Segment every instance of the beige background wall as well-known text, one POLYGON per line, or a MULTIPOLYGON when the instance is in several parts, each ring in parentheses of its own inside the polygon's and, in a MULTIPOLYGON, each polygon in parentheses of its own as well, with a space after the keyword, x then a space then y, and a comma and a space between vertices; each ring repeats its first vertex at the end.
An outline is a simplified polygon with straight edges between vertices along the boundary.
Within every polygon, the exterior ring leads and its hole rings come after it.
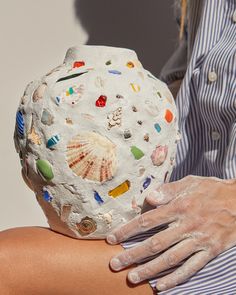
POLYGON ((1 88, 0 97, 0 230, 17 226, 38 225, 47 226, 46 220, 33 194, 25 185, 20 174, 20 163, 13 144, 13 135, 15 120, 15 115, 19 100, 27 83, 45 73, 51 68, 55 67, 61 62, 68 47, 78 44, 101 44, 134 48, 147 68, 151 69, 154 73, 158 73, 165 61, 173 50, 176 37, 176 27, 171 6, 172 0, 94 0, 0 0, 0 84, 1 88), (81 27, 78 17, 82 20, 87 32, 81 27))

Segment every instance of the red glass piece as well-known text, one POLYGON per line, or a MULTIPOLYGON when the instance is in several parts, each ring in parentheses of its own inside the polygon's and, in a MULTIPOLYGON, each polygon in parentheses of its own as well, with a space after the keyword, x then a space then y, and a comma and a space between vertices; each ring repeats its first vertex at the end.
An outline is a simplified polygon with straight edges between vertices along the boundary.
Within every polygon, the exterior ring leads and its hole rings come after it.
POLYGON ((99 107, 105 107, 107 99, 108 98, 104 95, 101 95, 96 101, 96 106, 99 107))
POLYGON ((73 65, 73 68, 78 68, 85 65, 85 62, 83 61, 75 61, 73 65))

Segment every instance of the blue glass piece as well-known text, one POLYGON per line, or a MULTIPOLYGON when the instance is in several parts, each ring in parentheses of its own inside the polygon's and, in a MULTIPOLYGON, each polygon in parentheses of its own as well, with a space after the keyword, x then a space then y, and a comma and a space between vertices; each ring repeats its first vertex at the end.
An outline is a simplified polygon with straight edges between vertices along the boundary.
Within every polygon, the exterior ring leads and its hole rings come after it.
POLYGON ((104 203, 103 199, 101 197, 97 191, 94 191, 94 197, 96 201, 100 204, 104 203))
POLYGON ((24 136, 24 128, 25 130, 24 126, 25 125, 24 123, 24 119, 23 115, 21 111, 18 111, 16 114, 16 118, 17 132, 19 136, 19 137, 23 138, 24 136))
POLYGON ((44 191, 43 194, 44 200, 48 202, 51 202, 52 200, 52 195, 51 197, 48 191, 44 191))
POLYGON ((161 126, 157 123, 155 124, 154 125, 154 126, 157 132, 160 133, 161 131, 161 126))
POLYGON ((61 99, 58 95, 56 98, 56 104, 59 105, 61 100, 61 99))
POLYGON ((60 136, 58 135, 56 135, 52 137, 47 141, 47 147, 50 148, 57 144, 60 140, 60 136))
POLYGON ((121 72, 117 70, 109 70, 108 72, 112 74, 121 75, 121 72))
POLYGON ((151 178, 149 177, 147 177, 144 182, 143 185, 144 190, 145 189, 149 186, 151 182, 151 178))

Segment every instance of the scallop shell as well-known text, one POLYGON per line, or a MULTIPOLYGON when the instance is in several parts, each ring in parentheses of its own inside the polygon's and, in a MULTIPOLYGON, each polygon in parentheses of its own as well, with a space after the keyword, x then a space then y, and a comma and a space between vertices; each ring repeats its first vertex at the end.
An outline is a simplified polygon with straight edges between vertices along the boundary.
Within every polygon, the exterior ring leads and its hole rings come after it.
POLYGON ((112 179, 115 174, 117 167, 116 150, 116 146, 107 138, 95 132, 86 132, 77 135, 68 143, 67 148, 67 161, 69 166, 73 171, 77 175, 83 178, 94 181, 103 182, 112 179))

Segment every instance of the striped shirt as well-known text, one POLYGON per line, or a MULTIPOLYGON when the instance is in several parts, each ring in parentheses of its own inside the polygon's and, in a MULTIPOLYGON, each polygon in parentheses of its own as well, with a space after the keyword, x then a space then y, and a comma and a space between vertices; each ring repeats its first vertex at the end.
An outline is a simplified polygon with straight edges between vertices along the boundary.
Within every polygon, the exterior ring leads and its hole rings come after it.
MULTIPOLYGON (((159 78, 168 84, 178 79, 183 79, 180 89, 177 95, 176 102, 179 113, 179 126, 182 137, 177 148, 176 166, 171 177, 171 181, 180 179, 190 174, 204 176, 213 176, 227 179, 236 178, 236 0, 189 0, 184 38, 180 41, 179 46, 163 68, 159 78)), ((180 295, 219 294, 225 295, 236 294, 236 247, 233 247, 220 255, 209 263, 187 282, 176 287, 171 290, 159 293, 160 294, 180 295)), ((132 238, 122 245, 126 248, 133 247, 145 239, 153 235, 158 230, 154 229, 148 232, 132 238)), ((151 286, 155 287, 158 277, 150 281, 151 286)), ((176 20, 179 21, 179 13, 176 20)))

